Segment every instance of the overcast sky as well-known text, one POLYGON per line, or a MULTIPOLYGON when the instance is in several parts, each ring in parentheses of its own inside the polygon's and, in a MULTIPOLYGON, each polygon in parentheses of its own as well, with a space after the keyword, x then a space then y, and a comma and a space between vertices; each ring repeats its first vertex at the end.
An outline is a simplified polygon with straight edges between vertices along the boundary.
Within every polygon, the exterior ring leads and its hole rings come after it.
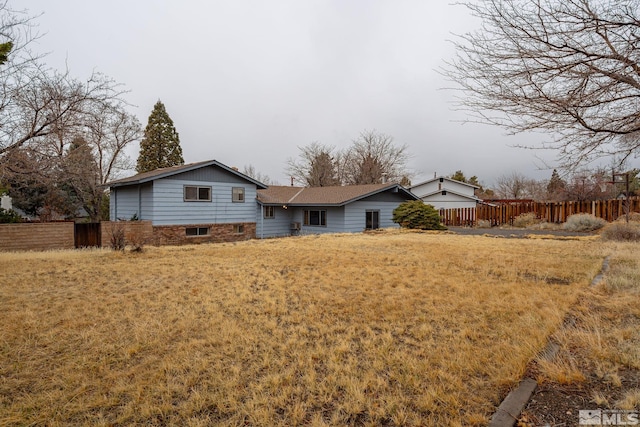
MULTIPOLYGON (((498 176, 517 171, 532 178, 547 179, 551 174, 537 157, 552 161, 552 153, 519 149, 512 146, 538 142, 549 138, 543 135, 506 136, 504 130, 484 125, 458 123, 466 114, 453 110, 451 85, 436 72, 453 53, 451 34, 471 31, 477 24, 463 7, 449 4, 448 0, 335 0, 207 1, 121 0, 99 1, 75 0, 12 0, 13 7, 36 15, 42 37, 34 49, 40 52, 50 52, 44 61, 55 69, 69 68, 72 75, 83 80, 95 70, 108 75, 131 91, 126 97, 144 128, 155 101, 162 100, 178 131, 186 163, 214 159, 242 170, 247 164, 281 184, 289 184, 285 160, 299 155, 298 147, 317 141, 340 149, 346 147, 364 130, 376 130, 391 136, 398 145, 406 144, 412 157, 409 166, 415 174, 412 183, 461 170, 469 177, 476 174, 482 183, 490 187, 498 176)), ((129 151, 135 161, 138 153, 138 145, 129 151)))

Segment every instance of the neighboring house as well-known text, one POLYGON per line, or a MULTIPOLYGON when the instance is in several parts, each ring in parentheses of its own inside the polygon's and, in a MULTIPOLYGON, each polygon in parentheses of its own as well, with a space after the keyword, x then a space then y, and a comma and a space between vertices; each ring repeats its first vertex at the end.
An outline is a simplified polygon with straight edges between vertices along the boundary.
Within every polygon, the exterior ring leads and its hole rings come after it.
POLYGON ((12 209, 12 201, 11 197, 5 194, 1 194, 3 195, 0 195, 0 208, 7 210, 7 211, 12 209))
POLYGON ((475 208, 477 203, 482 202, 479 198, 475 196, 475 190, 480 187, 441 176, 410 187, 410 191, 426 203, 434 206, 435 209, 475 208))
POLYGON ((373 184, 367 185, 316 187, 271 186, 266 189, 258 190, 257 223, 257 237, 262 238, 303 234, 309 234, 347 232, 361 232, 365 230, 399 226, 392 221, 392 212, 401 203, 408 200, 419 200, 416 196, 399 184, 373 184))
POLYGON ((256 237, 256 193, 258 189, 265 189, 265 185, 229 167, 213 160, 172 167, 163 168, 110 182, 110 217, 114 220, 128 220, 135 219, 151 221, 153 226, 154 244, 166 244, 211 242, 244 240, 256 237))

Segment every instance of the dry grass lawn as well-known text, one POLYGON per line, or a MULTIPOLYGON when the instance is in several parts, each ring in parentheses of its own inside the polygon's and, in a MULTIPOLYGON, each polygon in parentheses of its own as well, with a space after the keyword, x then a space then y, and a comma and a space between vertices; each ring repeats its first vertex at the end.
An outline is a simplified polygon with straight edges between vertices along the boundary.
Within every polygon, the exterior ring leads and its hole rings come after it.
POLYGON ((286 425, 485 425, 498 404, 559 325, 580 291, 586 288, 600 267, 605 253, 594 240, 501 239, 443 234, 390 232, 375 234, 319 236, 212 245, 150 248, 139 254, 97 250, 42 253, 0 253, 0 425, 286 425))
POLYGON ((559 351, 553 360, 535 360, 530 369, 538 381, 540 395, 536 394, 521 418, 519 426, 560 425, 564 420, 568 426, 576 423, 578 411, 582 409, 627 410, 640 410, 640 303, 640 256, 638 243, 606 242, 603 249, 610 254, 609 262, 610 268, 602 281, 596 286, 581 291, 577 301, 563 325, 550 338, 559 345, 559 351))

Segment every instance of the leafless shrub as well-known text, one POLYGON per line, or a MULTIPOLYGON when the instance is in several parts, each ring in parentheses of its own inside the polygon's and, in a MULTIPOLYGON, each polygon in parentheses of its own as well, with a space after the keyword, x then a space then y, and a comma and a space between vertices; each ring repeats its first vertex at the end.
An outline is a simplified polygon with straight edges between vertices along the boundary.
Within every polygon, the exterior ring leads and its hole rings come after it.
POLYGON ((132 225, 126 234, 126 239, 127 243, 131 246, 131 252, 143 252, 145 244, 147 244, 149 239, 145 234, 142 229, 136 226, 137 225, 132 225))
POLYGON ((608 223, 603 219, 590 214, 584 213, 569 216, 566 221, 563 225, 563 229, 568 231, 572 231, 583 232, 592 231, 600 229, 608 223))
POLYGON ((636 242, 640 241, 640 224, 633 222, 625 223, 627 222, 615 222, 607 225, 602 231, 601 236, 603 240, 624 241, 629 241, 636 242))
POLYGON ((513 222, 513 226, 519 228, 525 228, 539 223, 540 221, 534 212, 529 212, 520 215, 514 218, 513 222))
POLYGON ((478 220, 476 223, 476 227, 479 228, 491 228, 491 222, 488 220, 478 220))
POLYGON ((114 250, 124 251, 126 243, 124 225, 119 222, 113 222, 111 226, 110 247, 114 250))

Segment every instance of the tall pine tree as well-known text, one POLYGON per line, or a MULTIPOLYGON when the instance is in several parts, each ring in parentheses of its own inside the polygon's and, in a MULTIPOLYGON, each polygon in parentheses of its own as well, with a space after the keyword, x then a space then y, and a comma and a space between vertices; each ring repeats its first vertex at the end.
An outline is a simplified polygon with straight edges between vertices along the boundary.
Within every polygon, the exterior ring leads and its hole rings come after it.
POLYGON ((148 121, 140 147, 140 153, 137 162, 136 171, 139 173, 147 172, 155 169, 180 165, 184 164, 184 162, 178 134, 171 119, 166 111, 164 104, 159 99, 153 109, 149 117, 148 121))
POLYGON ((564 180, 560 176, 557 170, 555 168, 552 173, 551 177, 547 185, 547 198, 552 201, 558 201, 564 199, 564 193, 566 188, 566 184, 564 180))

